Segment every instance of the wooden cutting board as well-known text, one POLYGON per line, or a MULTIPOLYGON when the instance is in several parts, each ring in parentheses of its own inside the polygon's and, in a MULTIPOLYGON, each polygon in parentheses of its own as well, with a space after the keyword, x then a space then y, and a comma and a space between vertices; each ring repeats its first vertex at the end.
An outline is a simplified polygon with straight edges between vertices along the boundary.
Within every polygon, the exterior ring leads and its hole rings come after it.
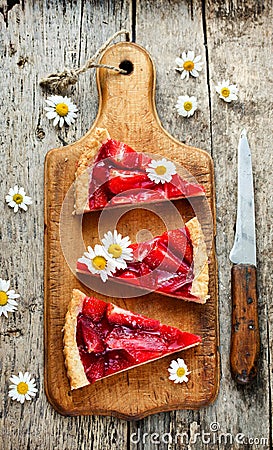
MULTIPOLYGON (((45 297, 44 306, 45 328, 45 388, 49 401, 58 412, 65 415, 85 415, 92 414, 113 415, 127 419, 139 419, 152 413, 178 409, 196 409, 208 405, 216 398, 219 385, 217 270, 214 247, 215 217, 213 165, 210 156, 204 151, 184 145, 173 138, 162 128, 155 107, 155 70, 151 58, 144 49, 134 43, 119 43, 106 50, 101 59, 100 63, 118 66, 125 61, 130 62, 133 69, 130 74, 124 75, 105 69, 97 69, 97 80, 99 95, 99 108, 97 117, 89 132, 76 143, 49 152, 46 157, 45 168, 45 297), (79 155, 86 148, 95 127, 106 127, 113 138, 125 142, 139 152, 143 151, 167 157, 185 168, 205 187, 207 200, 195 199, 191 204, 185 200, 173 201, 175 213, 171 208, 167 221, 175 226, 178 211, 182 218, 186 220, 197 215, 205 232, 209 251, 209 290, 210 298, 204 306, 166 297, 153 293, 126 299, 111 297, 93 292, 76 278, 74 271, 77 258, 81 256, 83 248, 78 241, 78 236, 82 233, 84 244, 94 245, 98 241, 98 224, 101 212, 88 213, 83 217, 73 215, 73 186, 75 168, 79 155), (73 288, 78 288, 87 293, 115 303, 132 311, 156 318, 165 323, 202 336, 202 345, 113 376, 81 389, 70 391, 64 363, 62 337, 65 316, 73 288), (168 380, 168 369, 171 359, 184 358, 191 372, 188 383, 176 384, 168 380)), ((138 231, 148 230, 154 237, 167 229, 161 216, 162 205, 152 211, 140 208, 122 212, 117 226, 119 231, 135 242, 138 231)), ((114 229, 110 223, 108 229, 114 229)))

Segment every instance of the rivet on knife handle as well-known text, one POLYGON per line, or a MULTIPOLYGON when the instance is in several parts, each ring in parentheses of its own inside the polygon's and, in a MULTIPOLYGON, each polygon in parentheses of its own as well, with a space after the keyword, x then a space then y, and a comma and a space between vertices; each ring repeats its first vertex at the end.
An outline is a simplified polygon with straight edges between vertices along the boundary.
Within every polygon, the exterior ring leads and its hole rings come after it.
POLYGON ((242 264, 237 264, 232 267, 232 324, 230 357, 231 371, 233 378, 240 384, 246 384, 254 380, 257 374, 257 364, 260 347, 260 339, 258 321, 257 292, 256 285, 256 268, 254 265, 242 264))

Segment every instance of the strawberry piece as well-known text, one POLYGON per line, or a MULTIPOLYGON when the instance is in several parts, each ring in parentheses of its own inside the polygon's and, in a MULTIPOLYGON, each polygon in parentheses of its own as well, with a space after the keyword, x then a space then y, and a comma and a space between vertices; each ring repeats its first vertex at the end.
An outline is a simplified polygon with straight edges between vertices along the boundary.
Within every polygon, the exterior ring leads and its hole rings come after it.
POLYGON ((166 199, 166 196, 163 190, 158 186, 157 187, 154 183, 154 186, 146 186, 145 189, 139 190, 139 192, 135 192, 135 196, 134 203, 153 202, 162 200, 162 201, 166 199), (153 190, 150 189, 155 189, 153 190))
POLYGON ((180 229, 172 230, 168 232, 163 233, 162 240, 176 256, 183 260, 191 266, 193 259, 193 248, 191 242, 189 238, 189 232, 185 227, 180 229))
POLYGON ((161 334, 164 339, 168 342, 169 348, 174 350, 177 348, 189 347, 196 344, 196 342, 201 342, 201 337, 187 332, 182 332, 176 328, 171 326, 161 325, 161 334))
POLYGON ((125 154, 136 153, 131 147, 126 144, 113 139, 108 139, 107 141, 102 144, 95 162, 100 161, 107 158, 111 158, 117 162, 122 162, 123 158, 125 154))
POLYGON ((112 332, 108 334, 106 341, 108 347, 112 349, 124 349, 130 351, 131 349, 135 350, 150 351, 156 351, 160 352, 165 350, 166 352, 167 348, 166 343, 159 334, 155 333, 150 333, 145 331, 125 329, 124 327, 118 327, 114 328, 112 332))
MULTIPOLYGON (((192 270, 189 271, 189 272, 177 274, 173 274, 167 273, 166 277, 166 273, 162 272, 159 276, 157 282, 158 280, 158 289, 159 291, 168 293, 172 294, 180 290, 183 286, 188 285, 192 282, 193 278, 194 278, 192 270)), ((190 287, 189 285, 189 289, 190 291, 190 287)))
POLYGON ((107 195, 102 185, 101 187, 97 188, 94 193, 90 195, 89 200, 89 206, 90 210, 99 209, 103 208, 107 205, 108 201, 107 195))
POLYGON ((99 353, 104 351, 104 346, 102 341, 94 329, 89 326, 91 325, 83 321, 81 321, 82 334, 85 347, 88 353, 94 352, 95 353, 99 353))
POLYGON ((128 350, 127 351, 127 352, 131 357, 134 361, 135 364, 139 364, 148 360, 153 360, 158 358, 161 357, 162 353, 161 351, 149 351, 147 350, 143 351, 132 349, 128 350))
MULTIPOLYGON (((142 272, 141 271, 141 267, 139 262, 137 261, 135 262, 128 262, 127 264, 127 268, 126 270, 131 273, 132 278, 140 277, 142 272)), ((124 273, 124 269, 119 269, 115 272, 115 276, 119 276, 123 274, 124 273)))
POLYGON ((123 281, 127 281, 132 284, 142 287, 146 289, 156 289, 156 279, 153 272, 145 263, 141 262, 129 262, 126 269, 121 269, 115 272, 115 277, 123 281))
POLYGON ((131 244, 130 248, 133 248, 133 256, 135 260, 140 261, 142 262, 146 257, 152 250, 157 243, 159 243, 160 239, 159 237, 157 237, 145 242, 141 242, 138 244, 131 244))
POLYGON ((87 272, 88 274, 88 269, 86 265, 77 261, 77 266, 76 264, 77 271, 83 272, 87 272))
POLYGON ((188 197, 202 195, 205 193, 203 186, 200 185, 196 183, 192 183, 182 179, 178 174, 174 174, 170 183, 165 183, 164 188, 166 194, 168 198, 176 197, 180 196, 184 197, 188 197))
POLYGON ((163 192, 149 190, 151 189, 150 182, 145 182, 146 188, 140 188, 130 189, 125 192, 126 195, 122 195, 120 194, 113 197, 109 202, 111 205, 116 206, 126 204, 149 202, 164 200, 166 198, 163 192), (149 183, 149 186, 146 185, 149 183))
MULTIPOLYGON (((95 184, 95 185, 99 187, 107 181, 109 177, 109 169, 107 165, 106 165, 104 161, 98 161, 92 168, 92 170, 90 176, 91 182, 92 180, 95 184)), ((91 189, 91 184, 90 187, 91 189)))
POLYGON ((134 243, 130 245, 129 248, 133 249, 133 255, 135 259, 135 250, 136 252, 139 246, 139 244, 138 243, 134 243))
POLYGON ((102 357, 94 357, 92 362, 89 366, 86 371, 86 375, 88 380, 91 384, 105 376, 105 365, 104 358, 102 357))
POLYGON ((169 251, 167 249, 161 242, 156 241, 151 250, 143 260, 143 262, 147 264, 151 269, 156 269, 159 265, 161 270, 166 270, 169 272, 175 273, 182 267, 181 260, 179 259, 169 251))
POLYGON ((111 350, 107 352, 106 362, 107 367, 106 370, 106 375, 109 375, 117 372, 122 371, 133 365, 135 362, 131 355, 126 351, 124 350, 111 350))
POLYGON ((185 197, 190 197, 204 195, 205 193, 205 188, 201 185, 193 183, 188 182, 183 180, 181 180, 181 189, 185 197))
POLYGON ((101 321, 102 318, 106 310, 107 306, 107 304, 103 301, 94 297, 86 297, 83 304, 83 314, 92 319, 92 321, 96 323, 101 321))
POLYGON ((109 304, 107 310, 107 317, 109 322, 116 325, 121 325, 126 326, 132 329, 136 328, 146 330, 151 330, 155 331, 159 329, 160 322, 154 319, 143 317, 143 316, 120 308, 113 304, 109 304))
POLYGON ((143 189, 151 189, 155 184, 150 180, 145 172, 129 171, 114 169, 110 169, 108 185, 109 190, 113 193, 116 194, 122 193, 129 190, 142 188, 143 189))
POLYGON ((113 165, 120 168, 131 169, 138 169, 142 168, 146 166, 151 162, 151 158, 143 153, 138 153, 126 144, 113 139, 109 139, 109 140, 102 144, 102 145, 95 161, 96 162, 104 160, 107 166, 111 166, 113 165))
POLYGON ((104 160, 107 165, 113 165, 123 168, 141 168, 141 160, 140 155, 136 152, 128 145, 110 138, 109 140, 102 145, 98 155, 95 162, 104 160))
POLYGON ((120 279, 124 281, 128 281, 133 284, 135 285, 139 285, 139 276, 135 275, 137 274, 127 269, 123 270, 122 270, 119 275, 114 275, 119 279, 120 279))

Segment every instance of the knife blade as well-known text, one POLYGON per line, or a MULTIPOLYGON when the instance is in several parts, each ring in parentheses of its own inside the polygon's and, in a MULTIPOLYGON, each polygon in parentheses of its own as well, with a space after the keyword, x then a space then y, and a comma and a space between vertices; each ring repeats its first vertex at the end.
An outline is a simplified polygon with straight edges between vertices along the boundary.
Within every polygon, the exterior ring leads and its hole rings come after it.
POLYGON ((242 130, 238 147, 238 184, 236 229, 234 243, 233 247, 230 253, 230 259, 233 263, 231 271, 232 299, 232 319, 230 361, 232 377, 240 384, 246 384, 255 380, 257 373, 258 360, 260 348, 260 340, 258 318, 257 287, 256 262, 255 210, 251 153, 247 138, 246 130, 242 130))

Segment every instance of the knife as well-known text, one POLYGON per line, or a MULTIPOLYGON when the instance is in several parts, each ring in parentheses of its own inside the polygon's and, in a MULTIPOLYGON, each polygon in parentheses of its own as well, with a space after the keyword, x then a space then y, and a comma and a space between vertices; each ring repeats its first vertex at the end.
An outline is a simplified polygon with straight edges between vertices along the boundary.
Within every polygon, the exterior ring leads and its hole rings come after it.
POLYGON ((247 139, 246 130, 242 130, 238 147, 238 191, 236 229, 234 244, 230 254, 230 259, 233 264, 231 272, 232 298, 232 319, 231 342, 230 356, 231 374, 235 381, 240 384, 246 384, 254 380, 257 374, 258 359, 260 348, 260 340, 258 320, 257 290, 256 271, 256 246, 254 196, 251 154, 247 139))

